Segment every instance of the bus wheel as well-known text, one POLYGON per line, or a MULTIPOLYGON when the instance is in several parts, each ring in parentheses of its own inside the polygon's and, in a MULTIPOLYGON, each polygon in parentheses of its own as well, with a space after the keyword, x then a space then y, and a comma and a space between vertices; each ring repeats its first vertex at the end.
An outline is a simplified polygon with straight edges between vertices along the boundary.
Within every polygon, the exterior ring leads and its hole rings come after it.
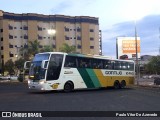
POLYGON ((114 83, 114 87, 115 89, 119 89, 120 87, 119 81, 115 81, 114 83))
POLYGON ((67 92, 71 92, 74 88, 74 86, 72 82, 68 82, 66 83, 65 83, 64 87, 64 91, 67 92))
POLYGON ((125 80, 122 80, 120 86, 120 88, 125 88, 126 84, 125 80))

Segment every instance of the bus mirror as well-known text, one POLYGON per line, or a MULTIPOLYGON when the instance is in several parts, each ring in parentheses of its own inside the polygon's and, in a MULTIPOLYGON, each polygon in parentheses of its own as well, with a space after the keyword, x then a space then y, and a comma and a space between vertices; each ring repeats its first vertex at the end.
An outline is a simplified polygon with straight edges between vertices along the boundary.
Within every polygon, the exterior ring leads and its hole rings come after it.
POLYGON ((41 66, 41 68, 46 69, 47 69, 48 61, 49 60, 43 60, 41 66))
POLYGON ((31 64, 31 61, 26 61, 24 64, 24 69, 29 69, 31 64))

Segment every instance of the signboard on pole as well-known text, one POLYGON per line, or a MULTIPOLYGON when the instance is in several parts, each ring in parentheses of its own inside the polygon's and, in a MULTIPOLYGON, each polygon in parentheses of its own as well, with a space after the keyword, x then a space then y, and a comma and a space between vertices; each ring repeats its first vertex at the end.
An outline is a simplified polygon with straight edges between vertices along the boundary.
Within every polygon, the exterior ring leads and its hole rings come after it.
POLYGON ((140 58, 140 37, 137 37, 137 40, 134 38, 136 37, 118 37, 117 40, 116 50, 117 48, 116 52, 117 50, 117 59, 135 59, 136 57, 136 42, 137 42, 137 57, 140 58))

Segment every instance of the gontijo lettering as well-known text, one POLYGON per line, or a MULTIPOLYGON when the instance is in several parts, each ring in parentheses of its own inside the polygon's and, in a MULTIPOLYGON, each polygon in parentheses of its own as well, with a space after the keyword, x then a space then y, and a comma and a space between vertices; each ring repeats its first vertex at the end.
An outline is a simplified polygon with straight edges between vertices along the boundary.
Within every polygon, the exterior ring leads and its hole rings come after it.
POLYGON ((108 75, 122 75, 122 71, 105 71, 105 74, 108 75))

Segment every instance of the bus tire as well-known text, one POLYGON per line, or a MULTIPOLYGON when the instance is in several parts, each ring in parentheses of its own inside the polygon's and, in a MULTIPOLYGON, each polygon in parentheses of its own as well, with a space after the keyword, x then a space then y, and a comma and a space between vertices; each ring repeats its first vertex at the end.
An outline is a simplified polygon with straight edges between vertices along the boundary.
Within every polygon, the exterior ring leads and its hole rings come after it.
POLYGON ((119 89, 120 88, 120 84, 118 80, 117 79, 114 83, 114 87, 115 89, 119 89))
POLYGON ((69 92, 73 91, 74 87, 73 83, 71 82, 66 82, 64 86, 64 90, 65 92, 69 92))
POLYGON ((126 87, 126 83, 125 80, 122 80, 120 84, 120 88, 125 88, 126 87))

